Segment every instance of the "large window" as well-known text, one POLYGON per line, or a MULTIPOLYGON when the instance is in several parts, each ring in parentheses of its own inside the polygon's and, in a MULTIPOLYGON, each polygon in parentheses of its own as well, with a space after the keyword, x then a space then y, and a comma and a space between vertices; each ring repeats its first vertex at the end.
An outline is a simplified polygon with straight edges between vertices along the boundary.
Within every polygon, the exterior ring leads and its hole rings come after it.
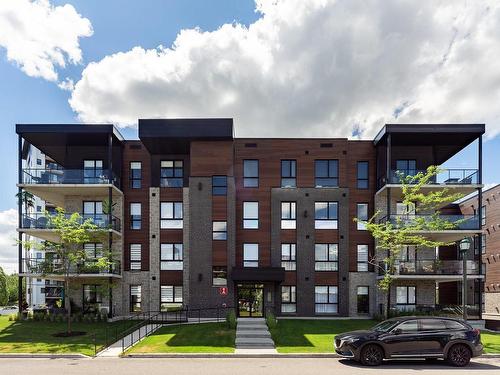
POLYGON ((399 310, 405 311, 410 311, 415 309, 416 299, 416 286, 396 286, 396 303, 399 310))
POLYGON ((130 228, 136 230, 142 229, 141 228, 141 203, 130 203, 130 228))
POLYGON ((100 311, 100 304, 102 304, 102 294, 100 285, 88 284, 83 284, 83 309, 84 313, 89 312, 96 312, 100 311))
MULTIPOLYGON (((85 252, 86 260, 93 261, 97 260, 103 256, 103 244, 101 243, 85 243, 83 247, 85 252)), ((41 253, 37 253, 37 257, 38 259, 38 254, 40 254, 40 259, 42 254, 41 253)))
POLYGON ((339 183, 338 178, 338 160, 315 160, 315 183, 316 187, 338 187, 339 183))
POLYGON ((296 202, 282 202, 281 205, 281 229, 295 229, 296 227, 296 202))
POLYGON ((227 267, 223 266, 213 266, 212 269, 212 285, 215 286, 227 286, 227 267))
POLYGON ((227 240, 227 222, 225 221, 214 221, 213 224, 213 240, 227 240))
POLYGON ((358 286, 357 289, 357 313, 360 314, 369 314, 369 287, 367 286, 358 286))
POLYGON ((366 203, 358 203, 357 206, 357 230, 366 230, 366 223, 368 220, 368 204, 366 203))
POLYGON ((167 311, 175 309, 182 307, 183 297, 183 287, 175 285, 161 285, 160 290, 160 311, 167 311))
POLYGON ((295 188, 296 186, 296 161, 294 160, 281 160, 281 187, 284 188, 295 188))
POLYGON ((183 243, 162 243, 160 248, 161 256, 160 270, 183 270, 183 243))
POLYGON ((183 187, 183 160, 161 160, 160 181, 160 187, 183 187))
POLYGON ((357 162, 357 188, 360 189, 368 189, 369 185, 369 165, 367 161, 361 161, 357 162))
POLYGON ((338 225, 338 202, 315 202, 315 229, 337 229, 338 225))
POLYGON ((481 213, 481 225, 484 226, 486 225, 486 206, 482 206, 481 213))
POLYGON ((95 224, 99 226, 104 224, 103 207, 102 201, 83 201, 83 220, 91 219, 95 224))
POLYGON ((183 229, 183 202, 161 202, 160 219, 160 229, 183 229))
POLYGON ((246 187, 258 187, 259 183, 259 161, 257 160, 245 160, 243 161, 244 167, 244 181, 243 186, 246 187))
POLYGON ((142 291, 141 285, 130 285, 130 312, 139 312, 141 311, 142 291))
POLYGON ((338 311, 338 286, 315 286, 315 312, 318 314, 336 314, 338 311))
POLYGON ((141 270, 141 258, 142 248, 141 244, 131 244, 129 245, 130 253, 130 270, 141 270))
POLYGON ((142 176, 142 163, 140 162, 130 162, 129 181, 130 179, 130 188, 135 189, 139 189, 141 188, 142 176))
POLYGON ((412 176, 416 175, 417 172, 416 167, 416 160, 397 160, 396 163, 396 177, 397 177, 399 173, 400 175, 405 176, 412 176))
POLYGON ((296 313, 296 286, 289 286, 283 285, 285 286, 281 286, 281 312, 284 313, 296 313))
POLYGON ((338 244, 315 244, 315 271, 338 271, 338 244))
POLYGON ((84 184, 92 184, 101 183, 101 180, 105 177, 103 173, 103 160, 84 160, 84 184))
POLYGON ((295 271, 296 269, 296 244, 292 243, 282 243, 281 246, 281 267, 285 268, 286 271, 295 271))
POLYGON ((243 202, 243 229, 258 229, 259 225, 259 209, 258 202, 243 202))
POLYGON ((246 267, 258 267, 259 252, 259 248, 258 244, 252 243, 246 243, 244 244, 243 245, 243 266, 246 267))
POLYGON ((227 194, 227 176, 213 176, 212 179, 212 195, 217 196, 226 196, 227 194))
POLYGON ((358 244, 357 247, 357 271, 359 272, 363 272, 368 271, 368 260, 369 262, 368 256, 369 258, 368 249, 368 245, 364 244, 358 244))

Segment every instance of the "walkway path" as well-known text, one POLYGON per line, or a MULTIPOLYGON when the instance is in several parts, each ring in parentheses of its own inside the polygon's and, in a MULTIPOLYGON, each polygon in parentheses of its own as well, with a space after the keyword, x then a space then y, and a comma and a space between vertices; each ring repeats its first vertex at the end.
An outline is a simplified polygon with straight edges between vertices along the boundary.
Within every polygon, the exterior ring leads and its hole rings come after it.
POLYGON ((99 357, 119 357, 122 353, 122 349, 124 346, 125 350, 132 345, 130 344, 134 341, 134 345, 138 342, 138 338, 141 337, 141 339, 154 332, 163 325, 161 324, 149 324, 143 326, 132 333, 124 337, 123 345, 121 339, 116 342, 112 344, 107 348, 96 355, 99 357))
POLYGON ((264 318, 237 318, 236 340, 235 345, 236 347, 235 354, 273 354, 277 353, 274 343, 272 339, 264 318))

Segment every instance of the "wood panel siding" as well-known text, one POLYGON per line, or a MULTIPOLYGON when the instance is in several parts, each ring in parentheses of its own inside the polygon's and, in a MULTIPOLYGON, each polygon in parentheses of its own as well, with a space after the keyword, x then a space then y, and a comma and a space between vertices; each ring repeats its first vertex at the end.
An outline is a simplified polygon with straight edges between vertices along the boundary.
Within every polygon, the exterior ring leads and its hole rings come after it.
POLYGON ((233 142, 229 141, 192 141, 190 148, 190 153, 191 165, 190 176, 203 177, 218 175, 233 176, 233 142))

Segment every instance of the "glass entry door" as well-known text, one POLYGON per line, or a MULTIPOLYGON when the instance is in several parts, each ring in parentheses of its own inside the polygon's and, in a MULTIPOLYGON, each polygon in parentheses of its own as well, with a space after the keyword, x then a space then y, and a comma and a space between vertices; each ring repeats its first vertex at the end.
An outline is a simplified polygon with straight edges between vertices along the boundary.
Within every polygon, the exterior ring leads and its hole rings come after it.
POLYGON ((237 287, 238 309, 238 317, 262 317, 264 309, 263 303, 264 303, 263 295, 264 295, 263 291, 264 289, 262 284, 238 284, 237 287))

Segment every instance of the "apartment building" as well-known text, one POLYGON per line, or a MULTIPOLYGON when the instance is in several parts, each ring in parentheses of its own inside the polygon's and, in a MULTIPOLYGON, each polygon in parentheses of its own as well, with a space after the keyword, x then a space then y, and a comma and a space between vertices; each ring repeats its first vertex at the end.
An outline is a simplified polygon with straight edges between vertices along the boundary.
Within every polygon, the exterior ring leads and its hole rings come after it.
MULTIPOLYGON (((442 165, 474 141, 478 147, 477 159, 469 169, 444 169, 425 190, 449 188, 467 194, 481 190, 481 141, 485 125, 385 125, 374 140, 271 138, 234 138, 232 119, 139 119, 138 140, 125 140, 113 125, 17 125, 16 131, 19 136, 19 166, 30 148, 36 148, 56 163, 58 168, 27 170, 20 167, 18 188, 32 193, 69 213, 80 212, 84 218, 91 218, 108 232, 107 244, 85 244, 85 251, 97 258, 103 248, 112 248, 116 265, 105 271, 83 266, 74 269, 78 287, 63 294, 85 311, 97 309, 115 316, 137 311, 164 311, 177 308, 235 307, 240 316, 261 316, 267 311, 289 316, 369 316, 383 311, 385 303, 398 310, 455 308, 461 304, 461 295, 445 291, 459 288, 463 268, 456 245, 416 252, 410 248, 405 250, 389 298, 378 292, 376 284, 380 276, 375 260, 375 245, 371 236, 354 218, 366 220, 379 210, 380 220, 394 220, 400 212, 401 187, 397 173, 414 174, 430 165, 442 165)), ((443 217, 460 223, 452 230, 430 232, 426 235, 453 243, 469 236, 481 242, 481 206, 474 215, 464 216, 456 206, 440 209, 443 217)), ((20 206, 19 238, 28 235, 50 241, 58 241, 43 215, 23 214, 20 206)), ((467 272, 472 289, 468 304, 478 318, 481 312, 473 306, 481 304, 480 282, 483 278, 478 256, 472 248, 467 256, 471 263, 467 272)), ((37 267, 31 267, 19 246, 20 278, 36 275, 37 267)))
POLYGON ((476 214, 481 210, 481 225, 483 230, 481 243, 475 246, 476 253, 481 253, 481 262, 482 274, 485 275, 483 292, 482 305, 483 318, 486 322, 486 327, 498 330, 500 327, 500 185, 497 185, 482 192, 482 198, 479 200, 477 195, 472 196, 460 203, 461 212, 465 214, 476 214))

